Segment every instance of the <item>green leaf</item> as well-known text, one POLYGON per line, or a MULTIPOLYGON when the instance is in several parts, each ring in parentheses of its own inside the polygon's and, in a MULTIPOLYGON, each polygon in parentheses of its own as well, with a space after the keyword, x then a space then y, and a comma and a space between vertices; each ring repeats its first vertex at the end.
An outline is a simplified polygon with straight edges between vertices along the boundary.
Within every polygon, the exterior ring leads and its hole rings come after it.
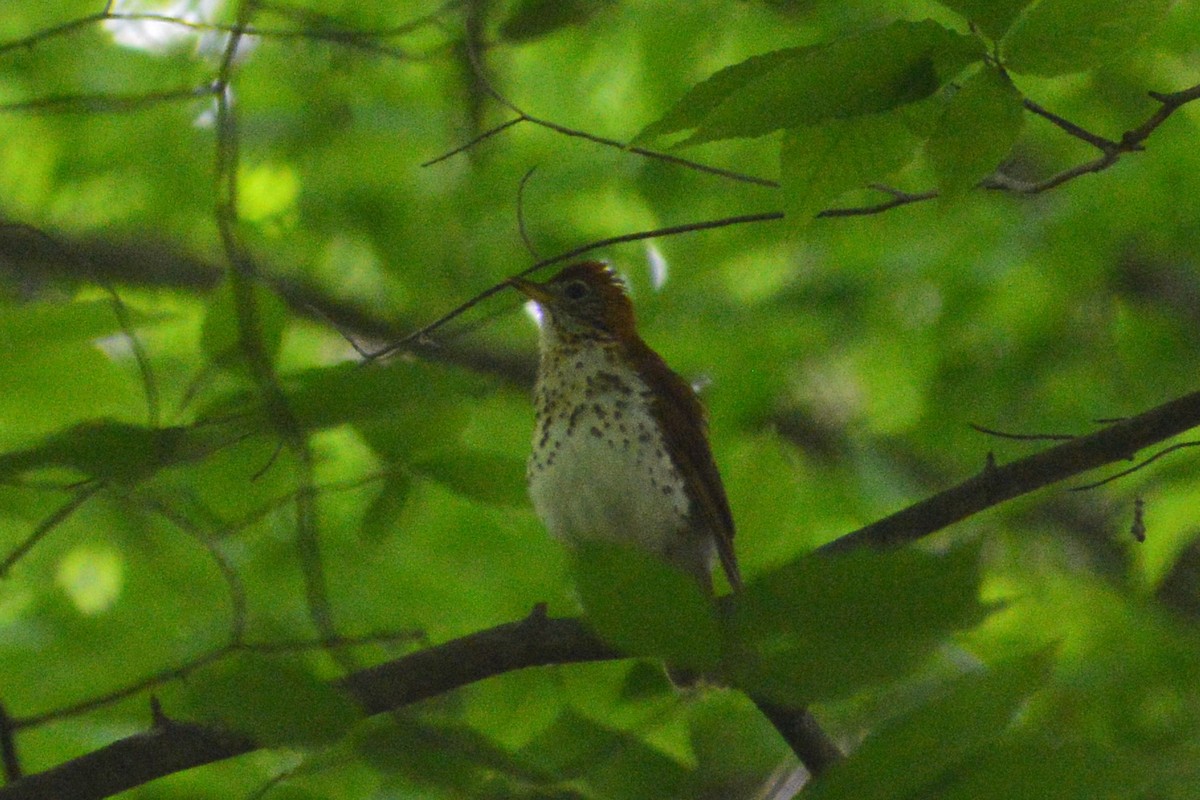
POLYGON ((1112 61, 1135 48, 1162 22, 1171 6, 1171 0, 1129 0, 1125 3, 1106 0, 1042 0, 1027 9, 1008 31, 1001 44, 1005 68, 1015 73, 1050 76, 1088 70, 1112 61))
POLYGON ((866 115, 847 119, 832 119, 812 126, 785 131, 781 151, 781 180, 784 198, 784 208, 792 231, 809 224, 816 214, 845 192, 865 185, 901 168, 909 161, 917 146, 917 140, 900 119, 889 115, 866 115))
POLYGON ((267 746, 314 746, 329 743, 341 737, 361 716, 361 711, 351 698, 314 675, 300 656, 272 657, 251 653, 238 653, 200 670, 187 680, 187 699, 194 712, 247 735, 267 746))
POLYGON ((975 25, 985 34, 995 40, 999 40, 1020 12, 1034 0, 937 0, 940 4, 953 10, 975 25))
POLYGON ((500 37, 511 42, 524 42, 545 36, 567 27, 585 24, 597 14, 613 4, 612 0, 522 0, 499 27, 500 37))
POLYGON ((938 693, 932 701, 875 730, 846 760, 837 764, 805 791, 809 800, 878 800, 915 796, 931 788, 948 770, 993 749, 1027 696, 1045 682, 1049 671, 1049 659, 1041 655, 1017 659, 990 669, 984 669, 962 676, 938 693))
POLYGON ((789 48, 752 57, 742 62, 722 69, 694 87, 671 109, 661 118, 648 126, 634 138, 634 143, 643 142, 661 136, 698 127, 705 118, 716 111, 724 101, 754 81, 802 57, 814 48, 789 48))
MULTIPOLYGON (((0 436, 0 447, 26 446, 69 425, 100 416, 144 418, 145 405, 136 369, 107 354, 95 341, 120 332, 120 325, 108 301, 80 301, 67 303, 29 303, 18 306, 0 306, 0 436)), ((131 309, 129 314, 134 323, 147 318, 131 309)))
POLYGON ((953 631, 976 624, 986 613, 977 600, 979 578, 978 555, 974 548, 963 548, 943 557, 913 550, 880 553, 869 551, 834 556, 811 554, 755 580, 743 590, 736 605, 729 648, 733 655, 733 672, 740 686, 786 701, 802 703, 844 697, 871 684, 900 677, 922 662, 953 631))
POLYGON ((96 420, 80 424, 46 439, 36 447, 0 454, 0 477, 9 479, 31 470, 61 468, 76 470, 89 477, 125 483, 131 483, 178 459, 204 453, 204 442, 211 449, 217 446, 209 431, 175 427, 156 429, 109 420, 96 420))
MULTIPOLYGON (((80 300, 68 303, 37 303, 15 307, 0 307, 0 356, 7 356, 10 348, 16 349, 27 343, 43 347, 49 344, 89 341, 122 331, 111 301, 99 300, 80 300)), ((132 309, 127 309, 132 324, 148 321, 154 317, 132 309)))
POLYGON ((654 787, 654 797, 686 797, 690 770, 682 764, 649 745, 640 737, 604 726, 568 708, 544 731, 519 752, 528 762, 537 764, 562 780, 582 780, 595 789, 600 797, 647 797, 647 787, 654 787))
POLYGON ((939 191, 945 196, 954 196, 968 191, 993 172, 1010 151, 1022 128, 1024 120, 1022 98, 1005 74, 989 66, 965 81, 949 100, 932 135, 926 145, 926 152, 937 177, 939 191))
POLYGON ((781 129, 815 124, 831 118, 844 118, 885 111, 927 97, 968 64, 982 57, 981 45, 977 41, 948 30, 931 21, 915 22, 899 21, 885 27, 808 48, 783 50, 763 55, 724 70, 694 88, 668 114, 641 133, 639 140, 692 128, 695 132, 683 144, 688 145, 728 138, 760 136, 781 129))
POLYGON ((526 490, 525 463, 523 459, 452 446, 433 455, 413 462, 411 466, 415 472, 442 485, 458 494, 479 502, 504 506, 522 506, 528 503, 526 490))
MULTIPOLYGON (((204 319, 201 331, 201 347, 212 364, 225 367, 243 364, 242 336, 233 282, 227 278, 215 291, 204 319)), ((288 316, 287 306, 275 293, 258 283, 253 283, 250 290, 257 329, 252 332, 254 339, 260 343, 262 353, 271 363, 277 358, 288 316)))
POLYGON ((290 407, 306 428, 321 429, 347 423, 379 422, 388 433, 380 438, 396 443, 402 442, 405 449, 435 449, 456 440, 467 421, 467 411, 456 401, 464 390, 465 383, 445 369, 421 364, 394 362, 384 365, 346 363, 326 368, 317 368, 288 376, 283 380, 290 407))
POLYGON ((537 785, 550 782, 544 765, 511 753, 481 733, 468 727, 440 721, 432 722, 401 713, 370 721, 357 729, 351 737, 351 747, 369 764, 387 773, 397 775, 421 786, 467 791, 479 784, 485 773, 495 772, 537 785))
POLYGON ((1054 800, 1090 800, 1101 797, 1140 797, 1153 783, 1126 747, 1105 746, 1097 742, 1072 741, 1040 731, 1026 729, 983 751, 962 766, 950 784, 939 796, 940 800, 1007 800, 1011 798, 1045 796, 1048 787, 1053 787, 1054 800))
POLYGON ((720 657, 720 633, 712 601, 700 588, 695 580, 657 558, 640 550, 604 542, 585 542, 577 550, 575 561, 576 583, 589 623, 600 636, 624 653, 662 658, 672 665, 687 667, 703 672, 714 669, 720 657))
POLYGON ((410 496, 413 481, 409 475, 398 472, 391 472, 384 480, 377 494, 365 511, 361 525, 361 534, 363 539, 369 542, 379 542, 391 536, 410 496))
MULTIPOLYGON (((447 370, 425 364, 394 362, 385 365, 362 365, 348 363, 306 370, 285 376, 281 379, 289 408, 306 430, 321 430, 347 424, 354 424, 371 447, 392 458, 411 458, 455 444, 470 418, 462 400, 469 383, 447 370)), ((254 392, 238 391, 218 397, 204 408, 204 417, 221 417, 258 408, 261 404, 254 392)))

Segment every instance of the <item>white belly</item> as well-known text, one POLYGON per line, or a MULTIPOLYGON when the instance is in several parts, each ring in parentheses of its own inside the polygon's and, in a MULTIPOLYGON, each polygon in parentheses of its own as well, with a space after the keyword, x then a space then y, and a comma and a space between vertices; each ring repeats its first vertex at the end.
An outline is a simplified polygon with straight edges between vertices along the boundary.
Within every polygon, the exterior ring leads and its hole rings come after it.
POLYGON ((551 534, 569 543, 592 538, 635 544, 662 555, 679 547, 679 532, 685 528, 690 505, 679 474, 669 458, 647 405, 648 389, 636 374, 620 368, 603 347, 584 347, 569 353, 564 359, 571 368, 552 372, 560 383, 540 383, 536 391, 540 418, 534 434, 528 474, 532 504, 551 534), (562 397, 588 398, 579 408, 567 408, 562 397))
POLYGON ((573 426, 568 419, 557 420, 534 433, 537 438, 548 436, 548 447, 534 453, 529 462, 530 495, 535 509, 552 535, 571 543, 590 538, 631 543, 661 554, 676 548, 690 507, 679 474, 670 463, 646 414, 631 409, 624 414, 626 433, 616 429, 617 421, 600 419, 590 409, 576 416, 573 426))

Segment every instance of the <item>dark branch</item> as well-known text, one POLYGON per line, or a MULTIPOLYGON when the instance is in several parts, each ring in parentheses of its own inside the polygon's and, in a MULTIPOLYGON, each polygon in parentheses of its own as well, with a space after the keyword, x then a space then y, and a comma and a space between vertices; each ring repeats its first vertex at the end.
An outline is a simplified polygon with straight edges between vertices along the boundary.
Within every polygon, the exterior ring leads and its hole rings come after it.
POLYGON ((909 543, 1000 503, 1104 465, 1133 458, 1139 450, 1200 425, 1200 391, 1185 396, 1086 436, 1073 439, 1062 444, 1003 466, 988 465, 981 473, 959 485, 906 508, 899 512, 831 542, 822 548, 825 552, 840 552, 859 547, 894 547, 909 543))
POLYGON ((0 764, 2 764, 5 782, 12 782, 18 780, 22 775, 19 757, 17 752, 14 734, 15 728, 4 706, 0 703, 0 764))
MULTIPOLYGON (((529 667, 616 659, 620 656, 601 642, 578 619, 550 619, 536 613, 527 619, 482 631, 349 675, 336 684, 354 697, 368 715, 397 709, 489 677, 529 667)), ((249 737, 199 725, 170 722, 118 741, 46 771, 26 777, 0 789, 0 800, 90 800, 107 797, 172 773, 240 755, 260 747, 249 737)))

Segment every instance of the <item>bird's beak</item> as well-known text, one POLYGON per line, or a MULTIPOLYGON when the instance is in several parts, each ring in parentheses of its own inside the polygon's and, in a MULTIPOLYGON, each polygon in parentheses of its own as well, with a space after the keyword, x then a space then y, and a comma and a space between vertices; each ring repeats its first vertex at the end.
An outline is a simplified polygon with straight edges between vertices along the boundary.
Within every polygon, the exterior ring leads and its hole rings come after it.
POLYGON ((546 304, 552 301, 554 296, 551 292, 546 289, 544 285, 536 283, 519 278, 511 278, 508 282, 513 287, 533 300, 541 304, 546 304))

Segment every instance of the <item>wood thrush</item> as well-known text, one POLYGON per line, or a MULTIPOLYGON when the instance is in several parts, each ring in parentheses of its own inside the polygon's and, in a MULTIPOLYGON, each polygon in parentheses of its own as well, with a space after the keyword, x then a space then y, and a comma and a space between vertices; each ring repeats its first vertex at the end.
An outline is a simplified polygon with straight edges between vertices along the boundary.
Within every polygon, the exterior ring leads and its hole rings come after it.
POLYGON ((544 284, 514 278, 511 285, 538 303, 541 310, 538 373, 535 395, 537 419, 527 471, 530 495, 536 511, 552 535, 570 544, 592 538, 642 547, 695 578, 706 592, 712 593, 711 563, 718 556, 731 586, 739 589, 741 580, 732 545, 734 526, 726 495, 708 443, 705 413, 693 390, 637 334, 632 304, 619 278, 603 263, 587 262, 570 265, 544 284))

